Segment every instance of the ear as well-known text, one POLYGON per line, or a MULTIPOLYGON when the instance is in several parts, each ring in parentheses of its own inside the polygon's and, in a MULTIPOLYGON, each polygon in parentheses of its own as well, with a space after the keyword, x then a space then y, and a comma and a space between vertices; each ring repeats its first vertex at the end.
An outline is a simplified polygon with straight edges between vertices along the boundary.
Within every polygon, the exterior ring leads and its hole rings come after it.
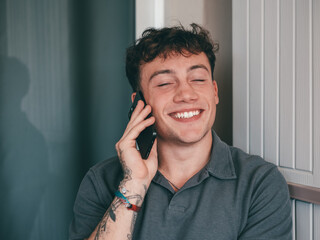
POLYGON ((131 96, 131 98, 132 104, 134 100, 136 95, 136 92, 133 92, 131 96))
POLYGON ((214 80, 213 81, 214 88, 215 100, 216 104, 218 104, 219 103, 218 90, 217 82, 214 80))

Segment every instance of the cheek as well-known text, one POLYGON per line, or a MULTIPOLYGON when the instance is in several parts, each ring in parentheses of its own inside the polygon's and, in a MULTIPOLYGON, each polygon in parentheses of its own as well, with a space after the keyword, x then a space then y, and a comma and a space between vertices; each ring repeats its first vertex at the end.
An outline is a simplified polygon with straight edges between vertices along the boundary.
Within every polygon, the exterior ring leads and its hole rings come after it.
POLYGON ((217 94, 213 86, 210 86, 212 87, 206 89, 206 93, 202 93, 207 95, 205 96, 209 96, 209 97, 211 101, 211 102, 216 103, 217 103, 218 97, 217 99, 217 94))
POLYGON ((152 107, 157 109, 162 108, 169 102, 170 97, 168 93, 163 92, 159 91, 155 91, 152 89, 153 90, 149 90, 148 93, 149 102, 152 107))
POLYGON ((164 122, 166 118, 165 113, 166 115, 166 107, 168 103, 167 99, 162 96, 163 97, 158 97, 154 96, 156 97, 152 98, 152 102, 150 102, 152 109, 152 115, 155 117, 156 123, 164 122))
POLYGON ((212 104, 216 102, 215 99, 215 94, 214 89, 210 87, 205 87, 207 88, 202 88, 202 89, 198 91, 198 94, 199 98, 203 100, 209 102, 207 103, 212 104))
POLYGON ((162 99, 155 97, 157 96, 152 96, 150 99, 149 104, 151 105, 152 109, 152 114, 156 117, 158 117, 162 111, 163 107, 162 106, 163 104, 161 100, 162 100, 162 99))

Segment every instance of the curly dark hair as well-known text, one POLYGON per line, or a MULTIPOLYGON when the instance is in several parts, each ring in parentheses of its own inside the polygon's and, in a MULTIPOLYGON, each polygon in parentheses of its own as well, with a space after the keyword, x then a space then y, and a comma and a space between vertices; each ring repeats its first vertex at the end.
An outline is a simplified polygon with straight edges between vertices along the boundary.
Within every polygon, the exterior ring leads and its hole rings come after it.
POLYGON ((173 27, 167 27, 160 29, 150 28, 144 31, 141 38, 136 41, 136 43, 127 49, 126 58, 126 75, 134 92, 138 91, 140 88, 140 66, 144 64, 152 61, 158 56, 165 59, 172 54, 180 54, 184 56, 189 56, 192 54, 199 54, 203 51, 208 58, 211 68, 213 80, 213 75, 216 57, 214 53, 218 50, 219 46, 213 42, 208 31, 202 27, 194 23, 190 25, 193 29, 189 30, 185 29, 182 25, 173 27))

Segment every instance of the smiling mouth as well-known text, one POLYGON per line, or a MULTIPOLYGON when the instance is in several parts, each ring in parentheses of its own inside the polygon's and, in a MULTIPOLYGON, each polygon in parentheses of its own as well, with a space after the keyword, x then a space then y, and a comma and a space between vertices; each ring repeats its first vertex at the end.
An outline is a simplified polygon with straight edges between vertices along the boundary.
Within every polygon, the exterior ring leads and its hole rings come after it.
POLYGON ((178 112, 171 115, 171 116, 177 119, 187 119, 191 118, 195 116, 197 116, 202 112, 199 110, 192 110, 194 111, 190 111, 178 112))

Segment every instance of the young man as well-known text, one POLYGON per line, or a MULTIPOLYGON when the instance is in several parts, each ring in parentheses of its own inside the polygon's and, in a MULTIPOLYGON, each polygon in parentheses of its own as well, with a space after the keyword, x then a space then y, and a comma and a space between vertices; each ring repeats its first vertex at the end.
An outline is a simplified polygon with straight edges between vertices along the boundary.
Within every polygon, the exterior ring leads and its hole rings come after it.
POLYGON ((216 106, 219 102, 217 84, 213 77, 215 61, 214 46, 206 30, 192 23, 192 30, 187 30, 182 27, 165 28, 160 30, 150 29, 145 31, 141 39, 128 49, 126 66, 127 76, 133 89, 132 101, 139 90, 143 93, 147 106, 141 100, 134 111, 122 137, 116 145, 118 157, 102 162, 91 168, 83 180, 78 193, 74 208, 74 219, 70 228, 70 239, 158 239, 173 240, 216 239, 220 240, 241 239, 291 239, 291 206, 286 182, 275 166, 256 156, 249 155, 236 148, 229 146, 222 142, 212 129, 216 112, 216 106), (154 123, 158 135, 147 160, 142 159, 136 147, 136 139, 143 130, 154 123), (152 112, 153 117, 146 118, 152 112))

